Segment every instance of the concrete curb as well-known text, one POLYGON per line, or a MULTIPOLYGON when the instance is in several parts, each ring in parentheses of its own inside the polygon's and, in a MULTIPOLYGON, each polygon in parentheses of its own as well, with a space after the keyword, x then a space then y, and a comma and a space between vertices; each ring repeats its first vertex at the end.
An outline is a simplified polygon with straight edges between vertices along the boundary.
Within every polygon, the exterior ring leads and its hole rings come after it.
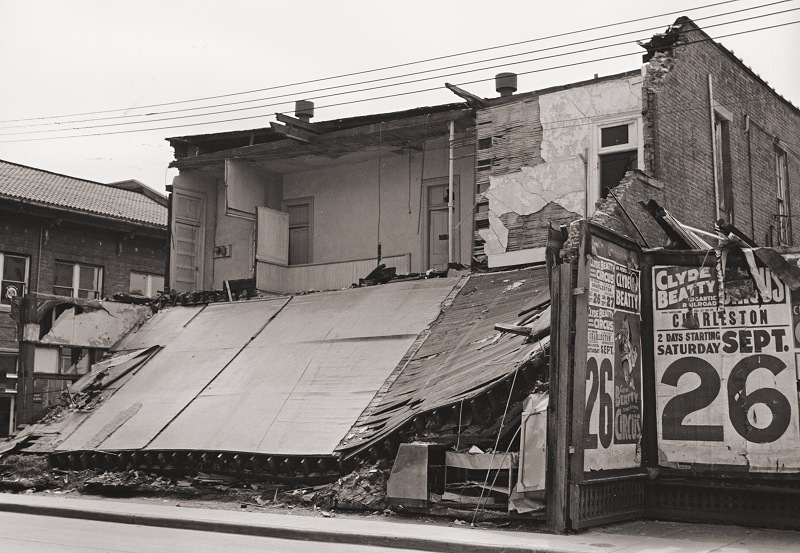
MULTIPOLYGON (((138 514, 50 505, 32 505, 12 502, 0 501, 0 512, 11 512, 25 514, 157 527, 244 535, 304 541, 372 546, 376 547, 408 549, 446 553, 496 552, 501 553, 573 553, 569 551, 550 548, 525 547, 464 541, 452 542, 429 537, 417 537, 410 535, 393 535, 385 533, 359 533, 287 526, 283 527, 272 524, 253 524, 174 517, 162 515, 138 514)), ((413 526, 409 526, 408 530, 413 532, 413 526)))

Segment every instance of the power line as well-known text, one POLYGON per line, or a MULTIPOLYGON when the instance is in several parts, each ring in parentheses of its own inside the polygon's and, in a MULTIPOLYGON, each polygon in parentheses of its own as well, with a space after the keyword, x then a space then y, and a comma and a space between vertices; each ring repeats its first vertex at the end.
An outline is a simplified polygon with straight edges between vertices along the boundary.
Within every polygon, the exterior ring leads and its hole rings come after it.
MULTIPOLYGON (((368 87, 353 91, 346 91, 317 96, 313 99, 336 97, 361 92, 366 92, 437 79, 456 76, 514 65, 518 65, 614 47, 628 45, 630 41, 588 48, 512 62, 462 71, 450 74, 433 76, 417 79, 413 79, 393 84, 368 87)), ((131 122, 119 122, 60 129, 48 129, 29 131, 19 131, 7 133, 0 133, 0 136, 13 136, 93 129, 153 123, 154 122, 171 121, 252 110, 256 109, 273 108, 290 102, 277 102, 255 106, 243 107, 191 115, 174 116, 131 122)), ((577 65, 631 55, 630 52, 616 56, 612 56, 526 72, 517 72, 521 75, 577 65)), ((799 10, 799 7, 774 13, 750 17, 727 23, 720 23, 709 27, 721 26, 799 10)), ((347 104, 351 102, 344 102, 337 104, 317 107, 317 109, 347 104)), ((460 84, 472 84, 485 81, 485 79, 460 84)), ((394 95, 378 96, 374 99, 393 97, 394 95)), ((413 93, 440 89, 435 88, 412 92, 413 93)), ((262 114, 254 117, 263 117, 273 114, 262 114)), ((738 32, 724 36, 732 36, 738 32)))
MULTIPOLYGON (((682 13, 687 10, 670 12, 582 29, 575 30, 543 37, 446 55, 354 72, 280 85, 244 91, 184 100, 105 110, 41 117, 6 120, 0 121, 2 123, 49 119, 101 114, 174 105, 224 98, 261 92, 360 75, 393 69, 477 53, 515 46, 613 27, 682 13)), ((694 10, 700 10, 736 2, 742 0, 726 0, 694 8, 694 10)), ((695 19, 700 20, 715 16, 708 16, 695 19)), ((766 4, 758 7, 765 7, 773 4, 766 4)))
MULTIPOLYGON (((138 118, 231 106, 281 98, 288 96, 307 96, 314 93, 392 80, 479 64, 580 45, 643 32, 652 31, 653 27, 626 32, 518 53, 431 69, 303 91, 247 100, 142 114, 129 114, 104 117, 42 123, 16 125, 0 127, 0 130, 6 129, 61 125, 120 119, 138 118)), ((397 83, 392 83, 384 86, 397 86, 473 72, 480 71, 516 64, 521 64, 590 51, 597 49, 609 48, 629 44, 633 40, 616 43, 514 62, 501 65, 489 66, 447 75, 439 75, 397 83)), ((188 116, 171 118, 149 119, 129 123, 137 124, 211 115, 217 115, 289 104, 289 100, 284 102, 209 112, 188 116)), ((704 17, 699 19, 710 19, 785 3, 792 0, 779 0, 774 2, 704 17)), ((712 28, 790 12, 800 8, 785 10, 706 26, 705 28, 712 28)), ((374 90, 382 87, 372 87, 364 89, 346 91, 314 97, 314 99, 374 90)), ((47 129, 38 132, 48 132, 103 127, 94 125, 85 127, 59 128, 47 129)), ((18 133, 5 133, 0 136, 37 133, 36 131, 22 131, 18 133)))
MULTIPOLYGON (((273 114, 262 114, 250 116, 178 125, 171 125, 142 129, 130 129, 126 130, 74 135, 55 137, 43 137, 23 139, 0 140, 0 143, 20 142, 101 136, 183 128, 201 125, 208 125, 241 121, 265 117, 273 114)), ((347 101, 315 107, 315 109, 323 109, 364 102, 441 90, 441 87, 435 87, 347 101)), ((518 72, 518 75, 524 75, 564 68, 640 54, 640 51, 636 51, 566 64, 522 72, 518 72)), ((713 38, 708 38, 685 42, 682 46, 717 40, 724 38, 787 26, 800 23, 798 20, 728 34, 713 38)), ((484 82, 491 79, 479 79, 458 84, 462 86, 484 82)))

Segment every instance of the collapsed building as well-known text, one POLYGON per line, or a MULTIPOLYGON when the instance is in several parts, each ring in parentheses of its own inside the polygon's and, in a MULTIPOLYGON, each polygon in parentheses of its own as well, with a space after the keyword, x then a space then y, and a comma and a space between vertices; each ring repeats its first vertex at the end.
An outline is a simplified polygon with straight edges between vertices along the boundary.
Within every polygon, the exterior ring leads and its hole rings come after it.
MULTIPOLYGON (((685 17, 649 43, 641 69, 531 93, 513 94, 515 79, 501 78, 500 98, 484 99, 450 86, 466 103, 312 123, 312 105, 299 101, 295 118, 283 114, 271 128, 170 139, 180 171, 171 188, 169 288, 175 291, 160 310, 110 348, 113 355, 72 386, 102 399, 16 439, 26 452, 47 452, 59 467, 145 468, 299 478, 341 474, 364 460, 395 460, 387 494, 398 505, 426 507, 447 502, 545 513, 554 531, 649 515, 675 519, 744 521, 796 526, 800 436, 793 316, 792 216, 800 207, 800 195, 790 195, 789 178, 800 141, 800 111, 685 17), (721 312, 746 317, 739 325, 721 312)), ((28 297, 30 313, 40 300, 28 297)))

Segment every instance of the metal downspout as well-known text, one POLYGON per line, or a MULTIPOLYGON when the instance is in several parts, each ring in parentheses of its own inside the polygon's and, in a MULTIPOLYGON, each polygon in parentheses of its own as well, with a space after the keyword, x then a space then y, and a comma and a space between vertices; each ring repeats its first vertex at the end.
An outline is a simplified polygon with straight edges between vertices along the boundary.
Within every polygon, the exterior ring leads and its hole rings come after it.
POLYGON ((454 230, 454 194, 453 194, 454 180, 454 120, 449 121, 449 164, 448 187, 448 269, 454 262, 454 247, 455 243, 454 230))

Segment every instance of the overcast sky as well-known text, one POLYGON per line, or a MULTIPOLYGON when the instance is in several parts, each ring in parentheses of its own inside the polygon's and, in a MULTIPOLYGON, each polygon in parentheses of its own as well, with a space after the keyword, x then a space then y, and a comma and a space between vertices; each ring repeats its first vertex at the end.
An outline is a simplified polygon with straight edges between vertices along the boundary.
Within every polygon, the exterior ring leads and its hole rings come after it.
POLYGON ((173 156, 165 137, 266 127, 276 111, 291 113, 295 99, 312 99, 317 105, 316 121, 459 101, 443 84, 453 82, 481 96, 496 96, 491 78, 499 71, 518 72, 521 92, 639 68, 643 51, 634 40, 645 40, 683 14, 691 17, 796 105, 800 106, 800 72, 796 68, 800 47, 800 24, 723 37, 727 35, 800 20, 800 0, 675 1, 670 2, 570 0, 484 2, 468 0, 386 1, 375 0, 297 1, 74 0, 70 1, 0 0, 0 159, 100 182, 135 179, 161 191, 174 174, 166 169, 173 156), (306 84, 292 84, 516 43, 524 44, 306 84), (660 17, 544 40, 549 36, 653 16, 660 17), (547 68, 613 56, 622 56, 560 69, 547 68), (491 61, 482 60, 515 54, 524 55, 491 61), (327 107, 323 106, 364 99, 372 100, 327 107), (374 97, 410 93, 376 101, 374 97), (348 88, 313 90, 350 84, 348 88), (359 86, 352 83, 384 79, 359 86), (341 94, 370 87, 377 89, 341 94))

